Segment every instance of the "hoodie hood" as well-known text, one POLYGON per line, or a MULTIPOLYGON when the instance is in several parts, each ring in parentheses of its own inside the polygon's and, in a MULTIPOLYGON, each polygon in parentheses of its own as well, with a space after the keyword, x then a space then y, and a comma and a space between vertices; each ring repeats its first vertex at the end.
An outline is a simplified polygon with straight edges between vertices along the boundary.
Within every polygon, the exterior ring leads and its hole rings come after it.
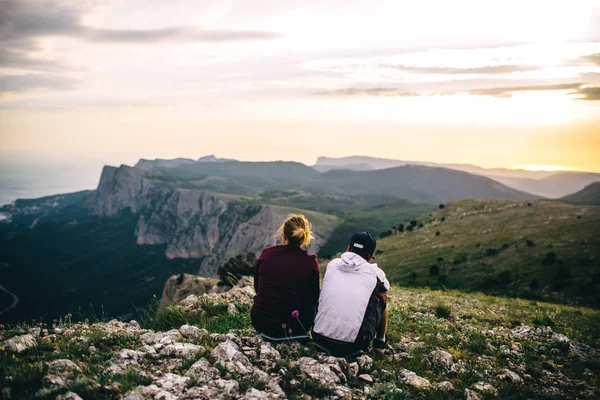
POLYGON ((371 264, 367 262, 364 258, 357 254, 352 252, 345 252, 341 257, 338 266, 341 270, 345 272, 349 272, 356 271, 365 265, 372 266, 376 266, 376 264, 371 264))

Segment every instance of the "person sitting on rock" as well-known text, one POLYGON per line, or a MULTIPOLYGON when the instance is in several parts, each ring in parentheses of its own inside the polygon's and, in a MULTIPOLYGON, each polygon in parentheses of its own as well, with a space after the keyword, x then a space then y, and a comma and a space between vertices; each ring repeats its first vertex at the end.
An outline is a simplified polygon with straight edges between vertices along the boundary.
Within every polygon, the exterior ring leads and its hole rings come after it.
POLYGON ((318 305, 318 310, 312 335, 314 342, 333 356, 342 357, 354 356, 367 349, 373 341, 373 348, 388 349, 386 331, 388 323, 387 292, 390 286, 385 274, 375 263, 371 264, 376 247, 376 240, 369 232, 357 232, 352 236, 346 252, 328 264, 324 278, 318 305))
POLYGON ((289 339, 308 340, 307 333, 313 325, 319 293, 320 272, 317 257, 302 249, 311 243, 311 225, 303 215, 291 214, 277 231, 276 237, 282 239, 284 245, 278 245, 264 249, 257 261, 255 270, 254 283, 256 294, 251 312, 252 323, 254 327, 266 340, 273 339, 289 339))

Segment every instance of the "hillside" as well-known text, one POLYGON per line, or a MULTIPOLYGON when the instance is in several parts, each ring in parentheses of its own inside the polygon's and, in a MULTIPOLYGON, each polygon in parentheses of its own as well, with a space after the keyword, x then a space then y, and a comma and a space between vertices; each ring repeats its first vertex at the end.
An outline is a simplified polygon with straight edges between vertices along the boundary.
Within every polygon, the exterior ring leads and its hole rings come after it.
POLYGON ((580 205, 600 205, 600 182, 596 182, 587 186, 582 190, 572 194, 563 197, 558 200, 571 204, 580 205))
POLYGON ((520 202, 495 200, 483 201, 465 200, 450 203, 444 208, 418 221, 423 227, 416 226, 413 231, 401 233, 396 231, 390 236, 379 241, 377 261, 384 269, 391 280, 404 285, 442 287, 556 301, 600 306, 600 207, 584 207, 546 201, 520 202))
POLYGON ((389 296, 390 322, 387 334, 393 349, 384 353, 372 351, 353 360, 326 357, 311 345, 271 345, 262 341, 251 328, 248 310, 253 296, 252 288, 248 287, 220 294, 193 296, 157 313, 142 314, 137 321, 75 322, 70 315, 54 325, 12 326, 0 332, 0 388, 5 396, 15 399, 35 398, 46 399, 238 399, 417 399, 432 398, 480 400, 484 398, 517 399, 599 398, 600 390, 599 312, 592 309, 476 295, 392 287, 389 296))
POLYGON ((558 198, 580 190, 590 183, 600 180, 600 173, 561 171, 557 172, 549 171, 531 171, 519 169, 495 168, 483 168, 478 166, 466 164, 445 164, 426 162, 385 159, 361 156, 339 158, 319 157, 314 167, 322 171, 334 169, 349 169, 364 170, 364 167, 359 168, 355 166, 365 166, 375 169, 383 169, 409 165, 414 165, 450 169, 487 177, 514 189, 543 197, 558 198))
POLYGON ((357 195, 366 194, 386 194, 413 201, 432 204, 465 198, 486 199, 494 198, 522 200, 537 198, 532 195, 512 189, 488 178, 450 169, 408 165, 393 168, 370 171, 333 170, 323 173, 307 185, 311 191, 333 194, 357 195))

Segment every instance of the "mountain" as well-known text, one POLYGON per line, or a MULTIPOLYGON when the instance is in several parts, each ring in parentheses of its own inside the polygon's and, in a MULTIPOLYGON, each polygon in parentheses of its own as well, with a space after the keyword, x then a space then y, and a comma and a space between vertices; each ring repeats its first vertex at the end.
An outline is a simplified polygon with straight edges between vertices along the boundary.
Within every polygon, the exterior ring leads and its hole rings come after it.
POLYGON ((453 200, 469 198, 486 199, 492 198, 511 199, 533 199, 537 197, 535 196, 509 188, 488 178, 444 168, 436 168, 421 166, 408 165, 400 167, 371 171, 332 170, 322 174, 308 185, 309 190, 318 191, 326 191, 333 194, 360 195, 369 193, 374 194, 380 193, 395 196, 413 201, 433 204, 442 203, 453 200))
POLYGON ((558 302, 585 304, 600 308, 600 207, 576 206, 550 201, 546 201, 464 200, 450 203, 430 216, 418 219, 412 232, 391 230, 378 243, 377 261, 392 281, 403 285, 441 287, 472 291, 477 290, 495 294, 543 299, 558 302))
POLYGON ((214 155, 207 155, 209 156, 204 156, 199 158, 196 162, 215 162, 219 163, 226 162, 234 162, 238 160, 226 158, 218 158, 214 155))
POLYGON ((563 197, 559 200, 567 203, 579 205, 593 205, 600 206, 600 182, 595 182, 585 187, 585 188, 580 191, 563 197))
POLYGON ((352 166, 357 165, 366 165, 376 169, 383 169, 409 165, 417 165, 451 169, 487 177, 514 189, 539 196, 551 198, 558 198, 579 190, 591 183, 600 180, 600 173, 582 172, 529 171, 516 169, 496 168, 488 169, 466 164, 444 164, 425 162, 384 159, 361 156, 354 156, 350 157, 338 158, 319 157, 314 168, 322 171, 334 169, 359 169, 352 166))
POLYGON ((180 158, 175 159, 158 159, 152 160, 144 159, 140 159, 135 165, 136 168, 144 169, 148 169, 148 170, 156 168, 173 168, 181 165, 188 164, 192 164, 196 162, 192 159, 180 158))
POLYGON ((350 163, 348 164, 344 164, 340 165, 332 164, 333 165, 326 164, 314 165, 313 168, 320 172, 326 172, 332 170, 346 169, 348 170, 363 171, 376 170, 373 166, 367 163, 350 163))

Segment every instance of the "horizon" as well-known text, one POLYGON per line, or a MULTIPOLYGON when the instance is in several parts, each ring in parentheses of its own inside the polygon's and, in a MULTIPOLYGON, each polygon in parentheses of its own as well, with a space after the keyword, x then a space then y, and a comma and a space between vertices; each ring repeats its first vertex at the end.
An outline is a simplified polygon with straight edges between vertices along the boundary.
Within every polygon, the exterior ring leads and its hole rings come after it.
POLYGON ((206 152, 251 161, 282 159, 309 164, 323 153, 335 158, 363 152, 379 158, 476 165, 485 168, 516 168, 600 172, 600 31, 596 28, 600 15, 600 2, 505 1, 484 4, 471 0, 449 3, 439 0, 397 2, 385 1, 375 6, 364 0, 296 3, 282 0, 257 3, 226 0, 151 2, 109 0, 72 3, 61 0, 0 0, 0 154, 6 157, 131 163, 138 158, 172 158, 206 152))

